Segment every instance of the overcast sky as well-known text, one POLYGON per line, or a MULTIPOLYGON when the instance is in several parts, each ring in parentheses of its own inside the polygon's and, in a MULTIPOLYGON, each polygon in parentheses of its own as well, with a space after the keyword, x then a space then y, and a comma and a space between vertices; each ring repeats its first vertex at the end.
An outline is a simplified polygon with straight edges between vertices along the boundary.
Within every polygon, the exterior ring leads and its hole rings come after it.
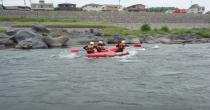
MULTIPOLYGON (((192 1, 193 4, 198 4, 202 6, 205 6, 208 11, 210 10, 210 0, 125 0, 121 0, 121 5, 125 6, 124 7, 134 4, 145 4, 147 8, 148 7, 172 7, 185 8, 189 8, 191 4, 191 1, 192 1)), ((107 4, 119 4, 119 0, 45 0, 45 1, 50 3, 54 3, 54 6, 57 6, 58 3, 63 3, 65 2, 78 4, 76 5, 79 7, 89 3, 107 4)), ((18 5, 24 5, 24 0, 3 0, 5 6, 18 5)), ((30 0, 33 2, 37 2, 40 0, 30 0)), ((29 5, 29 0, 25 0, 27 1, 27 5, 29 5)))

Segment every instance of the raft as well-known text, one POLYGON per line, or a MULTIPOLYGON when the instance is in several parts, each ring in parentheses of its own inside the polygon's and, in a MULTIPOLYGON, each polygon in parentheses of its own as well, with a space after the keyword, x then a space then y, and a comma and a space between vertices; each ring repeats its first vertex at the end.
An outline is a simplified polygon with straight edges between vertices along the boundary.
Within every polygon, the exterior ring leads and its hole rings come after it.
POLYGON ((122 52, 114 52, 118 49, 114 48, 110 48, 106 51, 104 52, 96 52, 91 54, 87 54, 86 57, 108 57, 121 56, 127 55, 130 53, 126 50, 125 50, 122 52))

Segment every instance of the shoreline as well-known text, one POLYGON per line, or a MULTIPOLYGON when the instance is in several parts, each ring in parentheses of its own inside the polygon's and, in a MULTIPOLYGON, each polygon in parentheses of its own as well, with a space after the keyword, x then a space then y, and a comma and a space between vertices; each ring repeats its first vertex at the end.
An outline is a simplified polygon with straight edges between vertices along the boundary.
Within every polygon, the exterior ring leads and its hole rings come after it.
MULTIPOLYGON (((182 23, 181 25, 188 27, 189 28, 175 28, 166 26, 162 23, 163 25, 159 28, 154 27, 154 25, 146 24, 140 23, 142 24, 135 24, 135 29, 130 29, 128 23, 123 26, 118 25, 114 23, 98 21, 68 20, 57 19, 55 20, 51 19, 37 18, 38 19, 32 18, 16 18, 0 17, 0 21, 2 21, 0 24, 0 48, 3 49, 10 48, 29 49, 52 48, 61 48, 67 46, 81 45, 85 45, 89 41, 93 41, 97 42, 98 40, 102 40, 109 44, 114 44, 124 39, 129 44, 133 44, 139 41, 143 43, 154 44, 158 43, 167 44, 189 44, 206 43, 210 43, 210 28, 207 23, 207 28, 195 28, 192 26, 198 23, 191 23, 192 27, 188 26, 189 23, 182 23), (19 28, 13 28, 17 26, 19 28), (52 27, 54 28, 47 28, 52 27)), ((202 23, 200 26, 204 26, 202 23)), ((180 25, 180 23, 176 24, 180 25)))

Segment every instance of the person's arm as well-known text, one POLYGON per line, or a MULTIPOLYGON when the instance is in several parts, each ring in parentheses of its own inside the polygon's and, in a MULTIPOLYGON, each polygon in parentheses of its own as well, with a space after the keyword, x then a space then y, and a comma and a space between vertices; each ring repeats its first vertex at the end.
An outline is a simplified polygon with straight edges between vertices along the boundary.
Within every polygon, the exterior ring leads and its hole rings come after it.
POLYGON ((82 48, 86 50, 87 48, 87 46, 85 46, 82 48))

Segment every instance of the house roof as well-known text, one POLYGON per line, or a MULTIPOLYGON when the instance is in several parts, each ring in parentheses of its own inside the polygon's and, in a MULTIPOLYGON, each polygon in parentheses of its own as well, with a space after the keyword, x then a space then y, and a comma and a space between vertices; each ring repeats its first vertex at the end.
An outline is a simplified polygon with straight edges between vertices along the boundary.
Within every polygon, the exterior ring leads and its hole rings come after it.
POLYGON ((144 6, 146 5, 140 4, 135 4, 127 7, 130 7, 140 5, 144 6))
POLYGON ((30 9, 30 7, 24 6, 6 6, 5 8, 9 10, 15 10, 21 8, 26 8, 30 9))
POLYGON ((82 7, 92 6, 101 6, 103 5, 92 3, 88 4, 85 5, 81 7, 84 8, 82 7))
POLYGON ((67 3, 62 3, 60 4, 57 5, 75 5, 77 4, 67 3))
POLYGON ((196 8, 200 8, 202 7, 197 4, 193 4, 189 9, 196 8))
POLYGON ((33 3, 30 5, 53 5, 53 3, 33 3))

